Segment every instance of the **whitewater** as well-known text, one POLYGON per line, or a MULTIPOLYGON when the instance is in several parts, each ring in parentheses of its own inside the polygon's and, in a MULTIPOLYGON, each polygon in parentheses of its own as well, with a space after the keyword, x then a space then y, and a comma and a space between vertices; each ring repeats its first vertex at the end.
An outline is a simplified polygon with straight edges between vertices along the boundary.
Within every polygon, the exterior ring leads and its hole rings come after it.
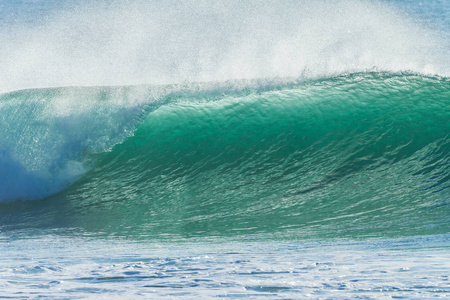
POLYGON ((271 299, 314 298, 324 299, 439 298, 450 297, 449 273, 450 201, 450 6, 445 0, 426 3, 419 1, 231 1, 227 2, 185 1, 43 1, 10 0, 0 3, 0 250, 4 258, 0 263, 0 298, 160 298, 267 297, 271 299))

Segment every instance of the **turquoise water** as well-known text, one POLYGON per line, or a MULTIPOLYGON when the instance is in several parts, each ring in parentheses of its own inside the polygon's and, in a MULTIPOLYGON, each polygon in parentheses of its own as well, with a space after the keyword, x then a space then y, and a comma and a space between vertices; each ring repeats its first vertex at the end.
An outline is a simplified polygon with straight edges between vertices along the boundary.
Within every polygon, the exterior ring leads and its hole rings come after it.
POLYGON ((4 139, 11 147, 3 149, 5 161, 2 189, 4 199, 43 200, 26 202, 8 201, 3 212, 5 228, 50 227, 76 227, 95 233, 99 232, 130 236, 200 236, 288 232, 294 235, 313 237, 372 236, 404 236, 414 234, 441 234, 449 231, 449 154, 450 110, 446 102, 450 97, 450 82, 447 78, 372 73, 363 73, 326 79, 271 86, 254 83, 243 90, 214 84, 182 87, 152 87, 72 88, 25 91, 3 94, 4 115, 3 128, 9 129, 4 139), (93 100, 82 111, 68 116, 57 113, 55 106, 62 101, 75 101, 81 96, 93 100), (159 89, 157 98, 142 106, 127 108, 113 105, 117 99, 125 103, 138 89, 140 97, 149 97, 159 89), (33 145, 22 158, 23 165, 12 159, 14 152, 33 145), (27 131, 17 140, 18 133, 11 136, 12 130, 27 131), (27 119, 18 125, 16 119, 27 119), (28 151, 35 152, 31 160, 28 151))
POLYGON ((449 298, 450 154, 449 5, 443 2, 429 4, 413 1, 385 2, 365 1, 258 3, 254 2, 218 4, 138 2, 78 2, 8 1, 0 6, 1 24, 0 99, 0 247, 4 258, 0 263, 0 298, 109 298, 164 297, 207 298, 211 297, 328 298, 449 298))

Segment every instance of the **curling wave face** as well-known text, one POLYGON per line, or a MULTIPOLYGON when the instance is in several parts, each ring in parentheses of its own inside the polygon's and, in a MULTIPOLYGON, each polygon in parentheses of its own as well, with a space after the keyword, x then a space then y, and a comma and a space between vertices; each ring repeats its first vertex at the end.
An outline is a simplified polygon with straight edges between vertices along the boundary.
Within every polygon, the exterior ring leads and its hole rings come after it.
POLYGON ((295 229, 296 234, 326 234, 332 228, 345 234, 368 236, 375 234, 400 235, 448 232, 450 189, 450 127, 449 118, 450 81, 446 78, 416 75, 379 73, 358 73, 326 79, 295 82, 230 82, 226 84, 197 84, 182 86, 154 86, 31 90, 2 95, 1 110, 19 111, 29 117, 11 120, 17 113, 0 114, 3 126, 9 124, 11 137, 3 137, 1 165, 3 200, 43 198, 61 189, 61 192, 42 201, 4 204, 3 219, 7 220, 22 210, 35 212, 23 218, 22 223, 39 221, 42 226, 82 227, 91 231, 146 235, 180 235, 279 232, 295 229), (89 101, 67 114, 67 105, 56 108, 68 96, 89 101), (10 176, 18 176, 17 187, 7 182, 10 176), (22 139, 13 139, 21 132, 28 132, 22 139))
POLYGON ((408 6, 373 1, 264 1, 222 3, 161 1, 97 1, 48 4, 44 19, 25 12, 23 21, 15 12, 11 20, 3 10, 0 31, 0 145, 0 227, 33 227, 83 228, 88 231, 157 236, 161 234, 178 235, 221 234, 294 231, 296 235, 346 235, 394 235, 446 233, 449 229, 449 107, 450 41, 444 6, 436 10, 441 21, 435 23, 415 20, 399 8, 408 6))

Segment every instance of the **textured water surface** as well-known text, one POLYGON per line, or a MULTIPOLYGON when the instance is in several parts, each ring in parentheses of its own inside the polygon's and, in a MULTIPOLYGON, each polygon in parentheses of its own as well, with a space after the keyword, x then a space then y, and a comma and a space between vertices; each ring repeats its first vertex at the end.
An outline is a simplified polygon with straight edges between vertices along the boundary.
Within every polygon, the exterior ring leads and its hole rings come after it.
POLYGON ((450 297, 448 235, 431 237, 427 236, 410 239, 389 240, 316 242, 272 241, 256 242, 242 236, 238 241, 212 240, 208 242, 148 243, 119 240, 102 240, 87 238, 66 238, 53 235, 46 235, 35 239, 13 240, 8 243, 9 238, 3 237, 1 250, 9 259, 0 263, 2 297, 20 298, 45 296, 55 298, 146 298, 173 297, 196 298, 224 298, 259 297, 278 299, 332 298, 337 299, 359 298, 372 299, 399 298, 446 298, 450 297))

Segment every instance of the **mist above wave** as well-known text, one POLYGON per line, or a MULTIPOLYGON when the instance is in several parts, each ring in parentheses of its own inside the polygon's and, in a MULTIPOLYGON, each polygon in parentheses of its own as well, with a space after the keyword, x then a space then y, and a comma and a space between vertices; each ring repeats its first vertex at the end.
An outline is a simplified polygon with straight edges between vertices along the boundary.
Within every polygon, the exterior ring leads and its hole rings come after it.
POLYGON ((423 27, 395 8, 382 2, 345 0, 341 1, 264 1, 231 1, 214 3, 203 1, 164 1, 117 1, 107 4, 98 2, 77 4, 69 8, 54 10, 43 19, 33 23, 13 24, 0 29, 0 71, 0 92, 35 87, 86 85, 119 85, 145 83, 155 84, 191 81, 219 81, 241 78, 284 77, 326 77, 342 73, 373 70, 382 71, 408 71, 417 73, 449 75, 448 40, 438 33, 423 27))

